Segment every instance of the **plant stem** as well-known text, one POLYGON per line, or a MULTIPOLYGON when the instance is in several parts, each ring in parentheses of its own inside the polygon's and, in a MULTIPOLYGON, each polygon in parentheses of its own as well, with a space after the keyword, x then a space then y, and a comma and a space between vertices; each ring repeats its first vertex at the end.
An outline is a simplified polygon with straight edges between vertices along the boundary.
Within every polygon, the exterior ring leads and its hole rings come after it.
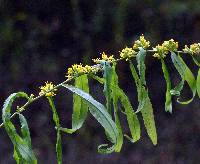
MULTIPOLYGON (((45 92, 45 93, 34 98, 30 101, 27 101, 23 106, 19 107, 17 112, 13 113, 10 118, 16 117, 14 116, 17 115, 17 114, 22 112, 27 109, 25 108, 30 105, 32 102, 36 101, 41 98, 45 96, 46 93, 51 92, 51 91, 60 87, 61 87, 61 85, 66 83, 74 79, 76 77, 72 77, 74 78, 68 79, 66 80, 57 85, 53 88, 47 92, 45 92)), ((0 125, 0 128, 2 128, 4 124, 2 122, 0 125)))
MULTIPOLYGON (((47 92, 46 92, 43 94, 36 97, 32 99, 27 101, 23 106, 19 107, 17 112, 13 113, 10 118, 12 118, 19 113, 23 112, 23 111, 27 109, 25 108, 31 104, 31 103, 36 101, 41 98, 45 96, 46 93, 51 92, 51 91, 60 87, 61 87, 61 85, 71 81, 72 80, 81 75, 76 75, 78 76, 75 76, 71 78, 64 81, 57 85, 53 88, 47 92)), ((118 59, 117 59, 113 62, 118 62, 122 60, 127 60, 124 58, 120 58, 118 59)), ((180 51, 175 51, 178 53, 186 54, 186 52, 180 51)), ((145 50, 148 52, 156 52, 156 50, 145 50)), ((2 122, 0 125, 0 128, 2 128, 4 124, 2 122)))

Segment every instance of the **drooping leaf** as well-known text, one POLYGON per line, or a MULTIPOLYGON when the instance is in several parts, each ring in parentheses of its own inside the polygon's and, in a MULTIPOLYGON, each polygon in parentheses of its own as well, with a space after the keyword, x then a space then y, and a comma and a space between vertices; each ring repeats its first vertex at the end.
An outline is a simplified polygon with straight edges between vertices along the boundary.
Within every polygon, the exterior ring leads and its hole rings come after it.
MULTIPOLYGON (((87 116, 88 108, 88 106, 86 102, 76 94, 73 94, 73 106, 72 123, 72 129, 77 129, 81 128, 87 116)), ((86 74, 80 76, 75 79, 75 87, 76 87, 88 93, 89 93, 88 79, 86 74)))
POLYGON ((184 82, 185 81, 184 76, 185 68, 184 66, 180 61, 177 56, 174 52, 171 52, 171 58, 174 65, 176 69, 179 73, 181 77, 181 80, 175 88, 170 91, 171 94, 173 95, 180 96, 180 93, 183 88, 184 82))
POLYGON ((60 126, 60 122, 59 118, 54 102, 52 97, 47 97, 53 114, 53 120, 56 126, 57 134, 56 148, 57 160, 58 164, 62 164, 62 146, 60 126))
POLYGON ((111 105, 111 88, 110 84, 111 86, 112 74, 112 69, 109 62, 105 61, 102 61, 103 71, 103 77, 105 81, 104 85, 104 89, 103 91, 106 98, 106 106, 109 113, 111 116, 112 111, 111 110, 112 106, 111 105))
POLYGON ((97 120, 104 128, 106 132, 107 133, 108 133, 110 138, 113 143, 113 146, 109 147, 108 146, 107 144, 100 145, 97 150, 101 153, 110 153, 114 151, 116 146, 118 135, 119 134, 116 126, 110 115, 102 104, 97 101, 90 95, 84 91, 83 91, 78 88, 65 84, 61 85, 66 88, 72 92, 78 95, 85 100, 88 104, 90 113, 94 116, 97 120))
POLYGON ((170 92, 171 88, 171 82, 169 73, 166 65, 164 59, 161 58, 162 68, 162 69, 166 83, 167 87, 166 85, 166 94, 165 107, 165 111, 168 112, 172 113, 172 97, 170 92))
POLYGON ((192 92, 192 96, 193 95, 191 99, 187 101, 183 102, 178 101, 183 104, 189 104, 194 98, 196 94, 196 80, 192 72, 181 57, 182 56, 178 56, 178 57, 182 63, 185 67, 185 72, 184 77, 190 88, 192 92))
MULTIPOLYGON (((73 133, 82 127, 83 124, 87 116, 88 110, 88 106, 87 104, 81 97, 74 93, 73 96, 73 106, 72 123, 72 128, 62 128, 62 127, 59 129, 66 133, 72 134, 73 133)), ((86 74, 80 76, 75 78, 75 87, 76 87, 88 93, 89 93, 89 88, 88 79, 86 74)))
MULTIPOLYGON (((145 103, 145 99, 143 95, 142 84, 141 78, 139 76, 132 62, 130 60, 129 62, 129 66, 134 80, 136 85, 138 96, 138 104, 139 102, 138 108, 136 112, 137 113, 142 109, 145 103)), ((141 71, 141 72, 145 73, 142 71, 141 71)), ((143 79, 145 79, 144 76, 143 79)), ((143 65, 142 63, 141 65, 143 65)), ((141 67, 140 69, 142 69, 141 67)))
POLYGON ((146 86, 145 73, 146 68, 145 66, 145 62, 146 52, 144 49, 140 48, 139 47, 139 52, 136 57, 137 62, 138 74, 137 73, 134 66, 131 61, 129 63, 130 69, 134 80, 136 85, 138 94, 138 98, 139 106, 136 112, 137 112, 141 111, 144 122, 144 123, 147 133, 151 140, 154 145, 158 144, 157 143, 157 135, 154 117, 152 105, 150 99, 148 95, 148 91, 146 86))
POLYGON ((180 96, 180 93, 183 88, 184 82, 185 81, 187 82, 191 90, 193 95, 192 98, 186 101, 180 101, 178 97, 177 102, 181 103, 182 104, 187 104, 191 102, 194 98, 196 94, 196 81, 194 76, 190 69, 188 67, 180 56, 178 56, 173 52, 171 52, 171 56, 173 63, 175 67, 179 73, 181 77, 181 81, 172 91, 171 89, 171 94, 174 95, 174 94, 178 96, 180 96))
POLYGON ((148 95, 148 91, 146 90, 143 91, 143 92, 145 96, 145 104, 142 110, 141 111, 144 122, 144 124, 146 128, 147 133, 151 140, 154 145, 158 144, 157 143, 157 135, 155 123, 153 111, 153 109, 150 99, 148 95))
POLYGON ((139 47, 139 51, 136 57, 137 62, 137 66, 140 78, 142 85, 146 85, 145 74, 146 67, 145 64, 146 50, 142 49, 144 48, 139 47))
MULTIPOLYGON (((103 70, 103 78, 105 82, 104 83, 104 87, 103 91, 106 99, 106 108, 108 111, 108 112, 111 116, 112 118, 112 96, 111 89, 112 73, 112 69, 110 63, 107 61, 102 61, 101 63, 103 70)), ((109 140, 111 140, 111 138, 107 132, 105 132, 106 135, 109 140)))
POLYGON ((134 111, 128 97, 125 94, 121 89, 118 89, 117 91, 120 98, 119 98, 122 105, 125 110, 125 113, 127 117, 128 124, 131 134, 132 138, 128 137, 128 135, 124 135, 132 142, 135 142, 139 140, 140 138, 141 131, 140 128, 140 124, 138 119, 136 113, 134 113, 134 111))
POLYGON ((143 107, 145 103, 145 101, 144 96, 142 91, 143 91, 142 87, 146 86, 145 73, 146 68, 145 63, 146 51, 142 48, 140 46, 139 51, 136 57, 137 62, 138 74, 132 62, 130 60, 129 62, 129 66, 133 77, 136 85, 138 96, 138 104, 139 102, 138 108, 136 112, 136 113, 140 111, 143 107))
POLYGON ((57 131, 57 136, 56 145, 57 159, 58 164, 62 164, 62 145, 61 132, 58 128, 57 131))
MULTIPOLYGON (((136 114, 133 109, 128 97, 126 95, 123 91, 123 90, 119 88, 120 87, 112 84, 112 87, 116 89, 114 91, 116 96, 118 97, 119 101, 122 105, 125 110, 124 113, 127 117, 127 120, 128 124, 131 134, 132 138, 125 134, 124 136, 132 142, 135 142, 139 140, 140 138, 141 131, 140 128, 140 124, 136 114)), ((98 81, 98 82, 102 84, 104 83, 104 79, 101 78, 97 76, 92 76, 92 78, 93 78, 98 81)), ((112 76, 116 77, 115 75, 112 76)))
POLYGON ((114 63, 112 67, 112 79, 110 87, 112 92, 111 95, 112 93, 112 98, 113 102, 114 112, 115 122, 119 133, 117 141, 115 150, 116 152, 120 152, 121 149, 123 144, 123 134, 121 124, 120 125, 119 112, 118 103, 119 97, 117 93, 117 89, 119 88, 118 85, 118 77, 116 73, 115 66, 116 68, 116 64, 114 63))
POLYGON ((199 69, 196 82, 197 92, 200 99, 200 69, 199 69))
POLYGON ((13 124, 10 119, 10 114, 12 105, 15 99, 20 97, 28 99, 29 98, 27 94, 23 92, 17 92, 19 93, 14 93, 9 96, 4 103, 3 109, 2 112, 2 119, 7 133, 13 144, 14 148, 14 159, 15 159, 17 163, 25 163, 36 164, 37 162, 37 160, 35 156, 31 147, 31 140, 28 125, 26 120, 24 116, 23 115, 18 113, 20 122, 21 124, 21 132, 22 136, 21 136, 18 134, 17 134, 15 126, 13 124))

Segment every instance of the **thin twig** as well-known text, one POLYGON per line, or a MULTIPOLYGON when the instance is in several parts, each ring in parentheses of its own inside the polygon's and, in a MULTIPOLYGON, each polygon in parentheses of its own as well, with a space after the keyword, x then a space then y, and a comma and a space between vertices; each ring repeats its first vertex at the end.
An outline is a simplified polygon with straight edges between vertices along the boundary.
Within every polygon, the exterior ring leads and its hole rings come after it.
MULTIPOLYGON (((45 96, 46 93, 50 92, 55 89, 59 88, 61 85, 66 83, 74 79, 75 77, 68 79, 57 85, 53 88, 47 92, 45 92, 45 93, 34 98, 30 101, 28 100, 23 106, 19 107, 17 112, 13 113, 10 118, 16 117, 14 116, 17 115, 17 114, 22 112, 27 109, 25 108, 28 106, 35 101, 36 101, 41 98, 45 96)), ((2 128, 4 124, 2 122, 0 125, 0 128, 2 128)))

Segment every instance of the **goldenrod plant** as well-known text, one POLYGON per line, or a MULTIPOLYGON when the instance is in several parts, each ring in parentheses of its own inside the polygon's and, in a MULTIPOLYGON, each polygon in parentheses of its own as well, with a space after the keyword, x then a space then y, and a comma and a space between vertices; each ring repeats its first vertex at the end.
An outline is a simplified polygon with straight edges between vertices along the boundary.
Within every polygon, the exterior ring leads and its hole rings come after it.
POLYGON ((40 91, 36 97, 32 93, 30 96, 23 92, 12 93, 5 101, 2 111, 2 120, 3 122, 0 127, 4 127, 13 144, 14 152, 13 156, 17 164, 25 163, 32 164, 37 163, 37 159, 32 149, 30 133, 26 119, 21 113, 26 110, 29 105, 36 101, 39 101, 42 97, 46 97, 49 103, 56 129, 57 137, 56 145, 57 161, 60 164, 62 163, 62 133, 66 133, 70 134, 75 132, 81 128, 87 117, 89 111, 97 121, 104 128, 107 139, 110 143, 101 145, 97 148, 99 153, 105 153, 120 152, 123 144, 124 137, 132 143, 137 142, 141 136, 141 127, 137 116, 141 114, 147 133, 154 146, 157 144, 157 139, 156 124, 154 119, 153 108, 149 95, 147 83, 145 79, 145 75, 146 67, 145 63, 146 55, 149 54, 160 61, 162 66, 163 75, 166 82, 166 92, 165 111, 172 113, 172 97, 174 96, 178 97, 176 102, 183 104, 190 104, 196 95, 200 98, 200 43, 195 43, 185 47, 183 50, 179 50, 178 43, 172 39, 164 42, 150 49, 150 41, 147 41, 143 35, 135 41, 132 47, 125 47, 123 50, 119 51, 119 58, 113 55, 108 55, 103 51, 101 58, 93 59, 94 65, 90 66, 81 64, 75 64, 66 70, 66 80, 56 85, 51 82, 46 81, 45 85, 40 87, 40 91), (138 105, 137 109, 133 109, 129 99, 119 85, 116 69, 117 65, 122 59, 130 66, 131 75, 134 80, 138 97, 138 105), (73 93, 73 103, 72 126, 71 128, 62 127, 56 107, 53 99, 62 87, 73 93), (94 79, 102 85, 104 86, 103 92, 106 99, 106 103, 105 105, 97 101, 90 95, 89 86, 88 84, 90 79, 94 79), (169 71, 165 62, 167 55, 170 55, 173 64, 180 76, 180 82, 175 86, 171 83, 169 71), (182 58, 186 55, 190 55, 199 70, 197 76, 194 75, 182 58), (122 110, 126 117, 128 125, 130 130, 130 134, 124 134, 124 132, 119 115, 119 103, 121 104, 122 110), (181 93, 185 82, 187 82, 192 92, 193 96, 188 100, 182 100, 181 93), (16 111, 11 116, 11 107, 16 98, 22 98, 28 100, 22 107, 17 107, 16 111), (18 134, 14 125, 10 120, 18 114, 21 125, 21 135, 18 134), (70 85, 69 82, 74 82, 74 85, 70 85), (135 59, 137 65, 133 64, 135 59))

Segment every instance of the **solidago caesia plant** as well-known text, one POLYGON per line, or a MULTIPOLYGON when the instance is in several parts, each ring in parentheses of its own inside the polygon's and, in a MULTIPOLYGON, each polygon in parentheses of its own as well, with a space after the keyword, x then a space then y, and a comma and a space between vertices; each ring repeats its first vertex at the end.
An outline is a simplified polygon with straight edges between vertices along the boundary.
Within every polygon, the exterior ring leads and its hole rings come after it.
POLYGON ((67 70, 65 81, 55 86, 52 82, 46 82, 44 86, 40 87, 41 92, 35 97, 32 93, 30 96, 23 92, 12 93, 6 100, 3 106, 2 113, 2 118, 3 122, 0 127, 4 127, 13 144, 14 150, 14 158, 17 163, 24 163, 33 164, 37 163, 37 160, 32 149, 30 135, 28 125, 26 119, 21 113, 32 103, 45 96, 48 100, 53 117, 54 122, 56 127, 57 139, 56 145, 57 161, 60 164, 62 163, 62 144, 61 133, 73 133, 80 129, 87 117, 89 111, 93 116, 101 125, 104 128, 107 139, 109 143, 100 145, 98 148, 98 153, 105 153, 120 152, 123 144, 124 137, 133 143, 137 142, 140 138, 141 129, 138 115, 142 115, 143 121, 148 135, 154 145, 157 145, 157 135, 153 112, 153 108, 149 96, 147 84, 145 78, 145 72, 146 68, 145 63, 145 58, 147 54, 150 54, 161 62, 163 74, 166 81, 166 95, 165 108, 166 112, 172 113, 172 96, 177 96, 177 102, 183 104, 187 104, 191 102, 197 94, 200 99, 200 68, 196 77, 195 77, 181 56, 190 55, 199 69, 200 65, 200 43, 195 43, 189 46, 186 45, 182 51, 178 50, 178 43, 173 40, 165 41, 162 44, 150 49, 150 42, 145 39, 143 35, 136 42, 135 40, 133 47, 127 47, 120 51, 120 59, 112 55, 108 55, 103 52, 101 58, 93 59, 94 65, 92 66, 79 64, 75 64, 67 70), (118 78, 116 71, 117 63, 123 59, 129 65, 134 82, 137 89, 138 99, 138 105, 137 109, 133 109, 129 99, 119 85, 118 78), (71 128, 62 127, 54 102, 54 98, 61 87, 62 87, 73 93, 73 103, 72 126, 71 128), (103 92, 106 99, 106 104, 104 105, 93 98, 89 93, 89 87, 88 83, 89 79, 94 79, 104 86, 103 92), (164 60, 169 55, 176 69, 180 76, 180 82, 175 86, 171 85, 170 74, 164 60), (187 82, 193 94, 193 96, 188 100, 180 99, 182 90, 185 82, 187 82), (119 117, 120 109, 125 114, 130 131, 130 134, 124 134, 122 126, 119 117), (11 107, 16 98, 23 98, 28 100, 23 106, 17 108, 16 112, 11 115, 11 107), (11 119, 18 114, 21 125, 21 135, 18 134, 11 120, 11 119), (137 67, 132 63, 136 59, 137 67), (74 85, 69 85, 70 81, 74 82, 74 85), (121 104, 121 108, 119 109, 119 104, 121 104))

